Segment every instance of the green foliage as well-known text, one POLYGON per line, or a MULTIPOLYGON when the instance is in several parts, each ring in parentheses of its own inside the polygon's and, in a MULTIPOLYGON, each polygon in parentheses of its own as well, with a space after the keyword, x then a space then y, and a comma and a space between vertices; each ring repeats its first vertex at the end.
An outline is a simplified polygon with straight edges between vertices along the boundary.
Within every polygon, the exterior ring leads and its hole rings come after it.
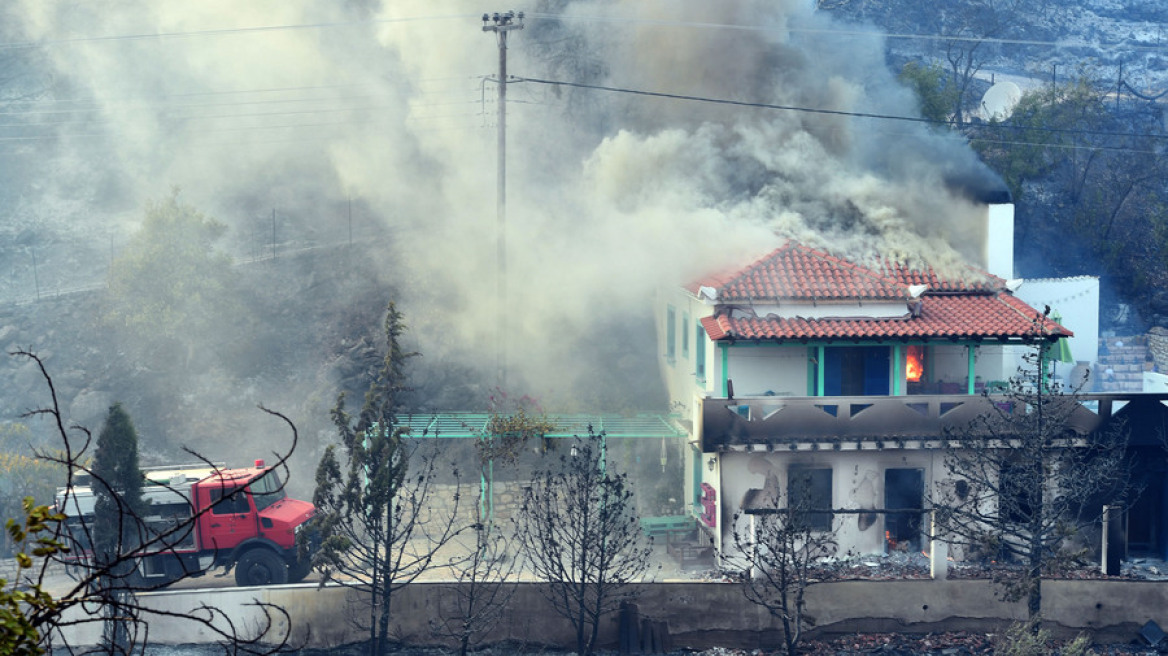
POLYGON ((231 292, 231 262, 228 256, 215 250, 214 245, 225 233, 227 226, 180 201, 177 188, 163 201, 147 203, 142 226, 132 238, 125 252, 111 263, 108 300, 104 318, 108 324, 126 330, 132 344, 147 345, 173 344, 174 340, 187 340, 201 336, 222 325, 224 315, 230 314, 235 297, 231 292))
POLYGON ((341 444, 328 447, 317 468, 314 499, 318 511, 302 535, 301 548, 307 551, 311 543, 319 543, 312 561, 327 581, 339 572, 338 583, 360 590, 368 601, 367 625, 372 654, 385 653, 389 643, 392 594, 428 569, 438 549, 452 539, 458 496, 454 495, 455 508, 443 518, 434 513, 427 499, 436 474, 433 457, 411 458, 410 447, 403 439, 406 429, 395 426, 401 392, 406 390, 405 362, 416 354, 403 351, 399 340, 405 329, 401 315, 391 303, 384 324, 387 347, 382 366, 365 395, 365 403, 357 418, 346 411, 344 393, 339 396, 331 415, 341 444))
POLYGON ((985 139, 974 139, 974 145, 986 162, 1002 176, 1017 199, 1024 195, 1024 183, 1051 174, 1054 169, 1078 157, 1081 162, 1086 157, 1074 149, 1085 144, 1079 131, 1103 129, 1108 119, 1103 104, 1103 96, 1085 76, 1080 78, 1056 87, 1046 87, 1025 93, 1008 119, 991 125, 1011 128, 995 127, 985 133, 985 139))
POLYGON ((494 461, 513 462, 530 439, 539 439, 558 428, 540 408, 535 399, 527 395, 513 399, 503 391, 498 391, 490 397, 490 414, 484 434, 477 444, 481 462, 494 461))
POLYGON ((1153 297, 1146 289, 1164 285, 1168 250, 1161 247, 1168 229, 1168 190, 1162 182, 1168 174, 1168 165, 1155 143, 1166 133, 1158 106, 1128 98, 1117 108, 1111 83, 1084 71, 1071 81, 1026 93, 1008 120, 971 131, 971 141, 988 165, 1000 173, 1018 200, 1017 240, 1032 246, 1029 251, 1035 275, 1081 274, 1085 263, 1107 278, 1111 285, 1142 312, 1153 297))
POLYGON ((0 654, 20 656, 33 656, 45 653, 41 643, 45 630, 58 615, 58 604, 48 592, 42 589, 38 576, 30 577, 26 575, 39 561, 69 549, 55 537, 57 525, 64 520, 64 515, 54 512, 47 506, 37 505, 32 497, 25 497, 22 501, 23 523, 11 518, 6 521, 6 533, 17 547, 15 558, 17 568, 12 580, 0 579, 0 654))
POLYGON ((993 644, 993 653, 999 656, 1051 656, 1055 655, 1066 656, 1092 656, 1096 653, 1090 647, 1090 639, 1082 633, 1071 641, 1061 645, 1053 640, 1050 632, 1042 628, 1039 620, 1036 618, 1029 621, 1012 623, 1003 633, 996 635, 993 644))
POLYGON ((945 70, 935 63, 925 64, 909 61, 902 69, 898 77, 901 82, 913 89, 920 103, 922 117, 931 121, 947 122, 958 99, 959 91, 945 70))
MULTIPOLYGON (((29 444, 30 435, 27 427, 21 424, 0 424, 0 518, 16 517, 23 515, 22 500, 26 497, 33 497, 39 505, 52 503, 56 488, 64 483, 64 471, 62 467, 45 459, 38 458, 29 444)), ((15 546, 6 534, 0 540, 0 558, 13 556, 15 546)))
POLYGON ((98 437, 92 472, 94 481, 95 504, 93 530, 93 543, 98 558, 112 561, 136 548, 142 537, 139 524, 144 504, 142 497, 143 476, 139 464, 137 435, 129 415, 118 402, 109 408, 107 419, 98 437))

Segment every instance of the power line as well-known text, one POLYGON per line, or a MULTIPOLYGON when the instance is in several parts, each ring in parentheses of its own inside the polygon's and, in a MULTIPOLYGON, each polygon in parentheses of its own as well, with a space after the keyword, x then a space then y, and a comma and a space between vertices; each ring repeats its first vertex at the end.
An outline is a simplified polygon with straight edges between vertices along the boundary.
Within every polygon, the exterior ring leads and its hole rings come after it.
POLYGON ((233 28, 223 28, 177 32, 165 32, 95 36, 6 44, 0 44, 0 50, 9 50, 32 49, 44 47, 96 42, 110 42, 144 40, 162 40, 201 37, 230 36, 242 34, 315 29, 322 29, 398 23, 418 22, 472 18, 477 18, 477 14, 452 14, 444 15, 395 18, 370 19, 351 21, 326 22, 233 28))
MULTIPOLYGON (((1126 42, 1094 43, 1080 40, 1058 41, 968 36, 962 35, 902 33, 870 30, 805 28, 788 26, 781 27, 726 23, 635 18, 621 15, 574 15, 539 12, 529 12, 527 17, 538 20, 617 23, 648 26, 772 33, 780 31, 784 33, 849 37, 877 37, 894 40, 938 41, 1033 46, 1061 49, 1086 48, 1101 50, 1128 50, 1140 52, 1156 52, 1168 50, 1168 44, 1141 45, 1126 42)), ((85 43, 213 37, 317 29, 328 29, 386 24, 466 19, 478 19, 478 14, 459 14, 323 22, 168 32, 88 36, 49 40, 0 44, 0 50, 18 50, 85 43)))
POLYGON ((1035 46, 1058 48, 1092 48, 1102 50, 1124 48, 1137 51, 1159 51, 1168 50, 1168 44, 1139 45, 1122 42, 1107 44, 1090 43, 1085 41, 1055 41, 968 36, 958 35, 901 33, 870 30, 805 28, 786 26, 781 27, 724 23, 653 19, 641 19, 615 15, 572 15, 532 12, 527 15, 533 19, 587 22, 605 22, 665 27, 678 27, 698 29, 717 29, 769 33, 780 32, 794 34, 858 37, 880 37, 886 39, 940 41, 1035 46))
MULTIPOLYGON (((743 107, 789 111, 806 113, 899 121, 944 126, 952 126, 951 122, 917 117, 849 111, 733 100, 691 95, 668 93, 584 83, 520 77, 517 81, 548 85, 597 90, 641 96, 743 107)), ((1147 133, 1121 133, 1100 131, 1042 127, 1026 127, 992 123, 982 126, 994 129, 1008 129, 1079 135, 1165 139, 1168 135, 1147 133)))

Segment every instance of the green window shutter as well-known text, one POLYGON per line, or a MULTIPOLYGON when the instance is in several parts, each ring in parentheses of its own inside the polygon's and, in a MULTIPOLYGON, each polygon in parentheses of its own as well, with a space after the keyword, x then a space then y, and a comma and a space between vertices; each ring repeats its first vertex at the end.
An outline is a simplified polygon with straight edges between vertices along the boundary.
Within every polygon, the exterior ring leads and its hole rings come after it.
POLYGON ((703 328, 699 320, 696 325, 695 336, 695 376, 699 384, 704 384, 706 377, 706 337, 703 328))
POLYGON ((675 362, 676 356, 676 312, 673 306, 668 306, 667 311, 667 328, 666 332, 667 350, 667 359, 671 364, 675 362))

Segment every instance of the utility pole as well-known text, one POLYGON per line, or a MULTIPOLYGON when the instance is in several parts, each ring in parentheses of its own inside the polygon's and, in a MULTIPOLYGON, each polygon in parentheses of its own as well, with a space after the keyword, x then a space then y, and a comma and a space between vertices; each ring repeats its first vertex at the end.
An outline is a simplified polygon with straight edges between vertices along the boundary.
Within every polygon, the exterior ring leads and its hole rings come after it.
POLYGON ((482 14, 483 32, 494 32, 497 37, 499 53, 497 141, 497 341, 497 371, 498 383, 501 388, 505 387, 507 358, 506 339, 506 240, 505 229, 506 207, 506 102, 507 74, 507 36, 511 30, 523 29, 524 12, 509 11, 505 13, 482 14))

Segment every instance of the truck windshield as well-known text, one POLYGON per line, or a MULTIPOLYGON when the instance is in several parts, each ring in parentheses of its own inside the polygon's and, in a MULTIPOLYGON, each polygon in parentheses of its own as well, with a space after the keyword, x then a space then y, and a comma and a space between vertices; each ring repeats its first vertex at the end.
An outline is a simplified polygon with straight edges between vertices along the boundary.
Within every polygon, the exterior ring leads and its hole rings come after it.
POLYGON ((276 471, 270 471, 260 479, 253 482, 250 486, 254 502, 258 511, 261 511, 282 499, 286 496, 281 482, 276 471))

